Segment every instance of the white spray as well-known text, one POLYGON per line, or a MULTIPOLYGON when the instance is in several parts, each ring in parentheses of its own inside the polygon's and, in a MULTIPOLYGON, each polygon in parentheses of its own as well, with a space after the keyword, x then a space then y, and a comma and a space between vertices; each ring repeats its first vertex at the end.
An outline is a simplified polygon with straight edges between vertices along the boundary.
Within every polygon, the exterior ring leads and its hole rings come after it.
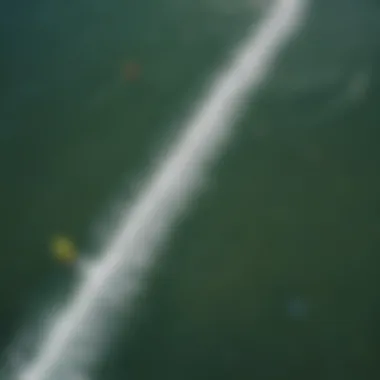
POLYGON ((283 45, 298 29, 305 13, 306 0, 277 0, 260 26, 251 30, 247 38, 236 51, 227 67, 220 71, 206 94, 182 129, 178 138, 161 159, 121 221, 113 238, 101 257, 84 271, 82 280, 72 298, 65 308, 56 314, 43 339, 34 359, 15 374, 17 380, 83 379, 96 358, 100 356, 110 319, 117 313, 113 306, 128 306, 143 284, 143 277, 157 255, 157 249, 168 234, 170 227, 195 195, 200 180, 229 139, 235 118, 241 113, 244 99, 263 82, 283 45))

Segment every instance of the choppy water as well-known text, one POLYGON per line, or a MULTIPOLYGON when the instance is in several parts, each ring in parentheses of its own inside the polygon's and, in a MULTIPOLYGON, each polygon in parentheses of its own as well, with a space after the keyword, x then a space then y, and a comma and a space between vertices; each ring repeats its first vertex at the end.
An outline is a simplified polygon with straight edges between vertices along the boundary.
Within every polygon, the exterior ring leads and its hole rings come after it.
MULTIPOLYGON (((222 159, 208 177, 203 194, 173 230, 159 262, 150 273, 132 318, 101 360, 95 379, 205 378, 324 379, 377 379, 376 353, 379 349, 378 252, 379 244, 379 161, 378 136, 380 8, 375 1, 314 1, 301 35, 291 42, 281 54, 269 80, 235 126, 236 134, 222 159)), ((0 260, 0 349, 7 364, 7 348, 18 339, 31 339, 24 351, 33 350, 43 329, 41 317, 77 285, 76 273, 55 263, 48 249, 50 236, 59 231, 77 240, 85 258, 97 252, 103 237, 113 226, 119 203, 129 199, 158 150, 175 131, 205 85, 253 23, 258 23, 267 8, 262 1, 142 1, 137 3, 113 0, 107 3, 83 1, 77 2, 9 1, 0 5, 1 34, 0 89, 1 251, 0 260), (141 68, 140 76, 131 82, 125 75, 127 62, 137 62, 141 68)))

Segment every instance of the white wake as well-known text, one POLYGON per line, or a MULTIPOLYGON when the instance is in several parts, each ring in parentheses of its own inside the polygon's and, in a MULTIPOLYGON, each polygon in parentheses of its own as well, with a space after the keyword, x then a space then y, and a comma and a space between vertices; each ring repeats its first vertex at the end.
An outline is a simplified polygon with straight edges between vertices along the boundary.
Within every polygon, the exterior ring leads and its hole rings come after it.
POLYGON ((196 194, 200 180, 230 138, 234 121, 241 113, 244 101, 265 79, 283 45, 292 37, 299 27, 305 13, 306 0, 276 0, 260 26, 251 30, 247 38, 236 51, 227 66, 219 72, 215 80, 184 125, 176 141, 158 161, 157 166, 147 178, 142 190, 126 212, 108 246, 100 257, 83 272, 83 277, 67 306, 57 313, 46 330, 33 360, 20 368, 13 378, 19 380, 66 380, 83 379, 101 353, 118 306, 129 306, 133 298, 143 285, 143 277, 156 257, 158 247, 168 235, 170 227, 196 194))

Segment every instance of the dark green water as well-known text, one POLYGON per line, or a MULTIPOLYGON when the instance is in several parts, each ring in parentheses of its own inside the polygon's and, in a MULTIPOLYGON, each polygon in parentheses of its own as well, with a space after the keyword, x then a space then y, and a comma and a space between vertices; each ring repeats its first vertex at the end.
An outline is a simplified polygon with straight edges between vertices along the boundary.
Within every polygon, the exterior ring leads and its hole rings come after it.
MULTIPOLYGON (((377 360, 380 350, 379 253, 380 243, 379 111, 380 97, 380 5, 374 1, 315 1, 301 35, 286 48, 269 80, 236 127, 236 136, 208 180, 206 189, 183 220, 175 228, 132 319, 100 366, 94 379, 369 379, 379 378, 377 360)), ((247 0, 161 1, 18 1, 0 3, 1 40, 0 63, 0 227, 0 353, 4 353, 29 319, 69 289, 73 273, 54 262, 48 248, 50 237, 59 231, 75 239, 86 254, 97 250, 99 227, 107 229, 108 213, 116 201, 126 200, 167 135, 181 127, 181 121, 206 82, 251 23, 259 20, 262 10, 247 0), (131 60, 141 65, 141 76, 134 81, 124 80, 122 67, 131 60)))

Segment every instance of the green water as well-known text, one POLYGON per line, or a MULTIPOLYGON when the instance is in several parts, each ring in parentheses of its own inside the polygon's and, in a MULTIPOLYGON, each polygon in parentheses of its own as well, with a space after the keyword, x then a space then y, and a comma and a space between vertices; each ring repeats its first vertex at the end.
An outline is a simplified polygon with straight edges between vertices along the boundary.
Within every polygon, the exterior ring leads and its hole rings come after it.
MULTIPOLYGON (((172 233, 132 319, 99 366, 95 379, 374 379, 378 378, 377 358, 380 351, 380 306, 377 294, 379 283, 380 211, 378 203, 380 187, 379 112, 380 7, 375 1, 315 1, 301 35, 287 47, 268 81, 236 126, 236 136, 207 180, 204 191, 172 233)), ((0 55, 0 215, 0 354, 4 352, 30 318, 69 290, 73 274, 53 261, 48 247, 50 237, 59 231, 75 239, 86 255, 96 251, 100 241, 99 229, 107 228, 115 202, 127 201, 157 151, 178 128, 214 71, 227 59, 230 50, 245 33, 250 24, 259 20, 263 9, 246 0, 190 0, 82 2, 9 1, 0 5, 2 43, 0 55), (123 66, 131 60, 141 65, 141 76, 133 82, 123 79, 123 66)))

